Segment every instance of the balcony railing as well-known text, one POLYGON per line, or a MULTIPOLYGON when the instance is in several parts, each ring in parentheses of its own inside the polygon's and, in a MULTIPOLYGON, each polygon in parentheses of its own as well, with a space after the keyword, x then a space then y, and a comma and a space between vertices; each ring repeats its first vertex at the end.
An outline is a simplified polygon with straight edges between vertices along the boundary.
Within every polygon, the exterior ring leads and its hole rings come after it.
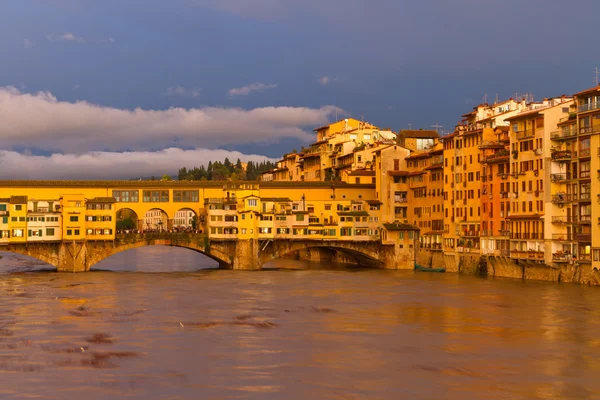
POLYGON ((590 224, 591 222, 591 215, 580 215, 579 218, 579 222, 582 224, 590 224))
POLYGON ((552 236, 552 240, 557 241, 565 242, 569 242, 573 240, 573 236, 571 234, 565 233, 553 233, 552 236))
POLYGON ((553 216, 551 222, 554 224, 571 224, 577 222, 577 218, 574 216, 553 216))
POLYGON ((574 125, 557 131, 551 132, 551 139, 554 140, 560 140, 570 138, 576 136, 577 136, 577 131, 574 125))
POLYGON ((550 177, 552 182, 557 182, 569 180, 571 179, 571 174, 569 173, 553 173, 555 174, 551 174, 550 177))
POLYGON ((478 231, 463 231, 462 233, 461 231, 461 236, 466 237, 478 237, 480 236, 480 232, 478 231))
POLYGON ((580 254, 578 258, 579 263, 580 262, 589 263, 591 262, 591 255, 589 254, 580 254))
POLYGON ((590 148, 583 148, 585 149, 580 149, 579 154, 579 156, 580 158, 585 157, 590 157, 591 155, 591 153, 590 148))
POLYGON ((591 171, 580 171, 579 178, 582 179, 590 179, 591 175, 591 171))
POLYGON ((527 138, 531 138, 535 136, 535 132, 532 130, 526 130, 524 131, 517 131, 516 133, 518 141, 519 140, 525 139, 527 138))
POLYGON ((499 230, 500 235, 503 236, 510 236, 510 231, 508 230, 499 230))
POLYGON ((570 161, 572 158, 572 152, 568 150, 556 150, 552 152, 551 157, 553 161, 559 161, 557 162, 564 161, 570 161))
POLYGON ((579 234, 575 234, 574 237, 576 241, 586 242, 590 242, 591 240, 591 233, 577 233, 579 234))
POLYGON ((595 102, 587 103, 578 106, 578 112, 585 112, 593 110, 600 108, 600 101, 595 102))
POLYGON ((491 162, 498 162, 506 160, 508 160, 509 156, 510 155, 508 150, 503 150, 499 151, 494 154, 488 155, 483 157, 482 162, 482 163, 491 162))
POLYGON ((395 197, 395 202, 398 203, 407 203, 408 201, 409 200, 405 197, 395 197))
POLYGON ((518 232, 514 232, 510 234, 511 239, 524 240, 542 240, 543 238, 543 233, 534 233, 528 232, 524 233, 518 232))
POLYGON ((581 127, 579 132, 581 136, 582 135, 585 135, 599 133, 600 131, 600 125, 597 125, 593 126, 589 126, 581 127))
POLYGON ((552 195, 552 203, 559 204, 569 203, 570 202, 577 201, 577 195, 571 194, 558 193, 552 195))
POLYGON ((557 262, 569 262, 572 258, 570 254, 562 253, 553 253, 552 256, 552 261, 557 262))
POLYGON ((587 192, 585 193, 580 193, 579 196, 579 200, 582 201, 590 201, 591 199, 591 193, 587 192))
POLYGON ((527 251, 511 250, 510 253, 510 257, 512 258, 529 259, 543 259, 544 257, 544 252, 542 251, 527 251))

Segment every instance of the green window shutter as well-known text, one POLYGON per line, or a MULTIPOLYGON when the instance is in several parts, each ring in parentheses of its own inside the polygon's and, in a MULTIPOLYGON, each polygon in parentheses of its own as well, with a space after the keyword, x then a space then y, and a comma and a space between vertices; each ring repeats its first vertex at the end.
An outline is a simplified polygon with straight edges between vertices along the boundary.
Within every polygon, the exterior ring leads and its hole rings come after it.
POLYGON ((38 231, 40 237, 42 237, 42 229, 39 229, 39 233, 38 231))

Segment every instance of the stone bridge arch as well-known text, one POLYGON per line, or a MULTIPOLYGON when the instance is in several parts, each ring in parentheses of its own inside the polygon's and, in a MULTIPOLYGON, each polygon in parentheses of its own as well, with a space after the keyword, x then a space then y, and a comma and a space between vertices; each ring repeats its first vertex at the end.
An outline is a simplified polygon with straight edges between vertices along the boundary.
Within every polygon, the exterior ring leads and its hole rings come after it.
POLYGON ((274 240, 260 246, 259 259, 259 263, 261 266, 276 259, 285 257, 287 255, 301 251, 315 249, 326 249, 339 252, 347 256, 347 261, 371 267, 389 268, 390 260, 394 260, 395 252, 394 246, 383 246, 379 243, 375 242, 346 241, 306 240, 274 240))
POLYGON ((133 249, 154 246, 163 246, 176 247, 191 250, 207 257, 217 262, 220 268, 231 268, 229 257, 217 248, 206 247, 187 241, 182 241, 175 238, 151 238, 151 237, 114 246, 110 242, 104 243, 101 242, 95 245, 93 249, 88 249, 87 270, 91 269, 95 265, 102 261, 119 253, 133 249))
POLYGON ((235 252, 235 242, 217 243, 211 243, 206 235, 201 234, 179 233, 144 233, 146 234, 118 235, 114 242, 87 242, 88 254, 86 262, 86 270, 89 270, 92 266, 105 259, 115 254, 132 249, 157 245, 176 247, 188 249, 204 255, 218 262, 220 268, 233 268, 233 258, 229 255, 235 252))

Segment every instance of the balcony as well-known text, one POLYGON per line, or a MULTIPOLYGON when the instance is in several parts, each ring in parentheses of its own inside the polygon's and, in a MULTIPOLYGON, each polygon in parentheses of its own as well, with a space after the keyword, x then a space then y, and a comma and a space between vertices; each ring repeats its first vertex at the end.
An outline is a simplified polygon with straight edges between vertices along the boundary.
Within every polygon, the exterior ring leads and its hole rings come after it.
POLYGON ((557 193, 552 195, 552 203, 557 204, 564 204, 569 203, 575 201, 577 201, 577 195, 571 194, 559 193, 557 193))
POLYGON ((510 231, 508 230, 499 230, 500 236, 505 236, 509 237, 510 235, 510 231))
POLYGON ((555 174, 551 174, 550 177, 552 182, 557 182, 566 181, 571 179, 571 174, 569 173, 553 173, 555 174))
POLYGON ((532 138, 535 136, 535 132, 532 130, 527 130, 523 131, 517 131, 516 134, 518 140, 526 139, 528 138, 532 138))
POLYGON ((600 108, 600 101, 598 101, 596 102, 587 103, 580 105, 579 105, 577 109, 580 113, 594 110, 600 108))
POLYGON ((568 150, 554 150, 551 155, 552 161, 561 162, 567 162, 571 160, 572 158, 572 152, 568 150))
POLYGON ((579 153, 579 157, 582 158, 586 158, 591 156, 591 152, 590 148, 582 148, 584 149, 580 149, 579 153))
POLYGON ((578 258, 578 260, 581 264, 581 262, 586 263, 591 263, 591 255, 589 254, 580 254, 578 258))
POLYGON ((405 197, 395 197, 395 203, 407 203, 408 201, 409 200, 405 197))
POLYGON ((579 223, 582 224, 591 224, 591 215, 580 215, 579 218, 579 223))
POLYGON ((591 242, 591 233, 578 233, 574 235, 574 239, 577 241, 582 242, 591 242))
POLYGON ((582 135, 588 135, 598 133, 600 132, 600 125, 595 125, 597 126, 589 126, 581 127, 579 132, 581 136, 582 135))
POLYGON ((580 193, 579 196, 579 201, 590 201, 591 199, 591 193, 587 192, 583 193, 580 193))
POLYGON ((487 140, 489 141, 483 141, 478 145, 479 149, 504 149, 504 144, 497 141, 491 141, 487 140))
POLYGON ((510 236, 511 239, 520 240, 543 240, 543 233, 532 232, 528 232, 524 233, 518 232, 517 233, 513 232, 510 236))
POLYGON ((552 254, 552 260, 553 262, 562 263, 568 263, 572 258, 570 254, 562 253, 563 252, 558 253, 558 252, 552 254))
POLYGON ((497 152, 496 153, 484 156, 481 162, 484 163, 504 162, 508 161, 510 154, 508 150, 501 150, 497 152))
POLYGON ((478 231, 465 231, 461 232, 460 236, 465 237, 478 237, 480 236, 480 232, 478 231))
POLYGON ((559 141, 560 140, 564 140, 575 137, 578 134, 576 129, 574 125, 567 128, 568 127, 566 127, 561 130, 551 132, 551 139, 559 141))
POLYGON ((562 242, 569 242, 573 241, 573 237, 571 234, 565 233, 553 233, 552 235, 552 239, 553 241, 562 242))
POLYGON ((527 259, 543 259, 544 257, 544 252, 542 251, 527 251, 511 250, 510 253, 510 257, 512 258, 527 259))
POLYGON ((468 253, 480 253, 480 249, 479 248, 475 248, 465 247, 460 246, 455 248, 457 252, 468 253))
POLYGON ((577 222, 577 218, 574 216, 553 216, 551 222, 554 224, 572 224, 577 222))

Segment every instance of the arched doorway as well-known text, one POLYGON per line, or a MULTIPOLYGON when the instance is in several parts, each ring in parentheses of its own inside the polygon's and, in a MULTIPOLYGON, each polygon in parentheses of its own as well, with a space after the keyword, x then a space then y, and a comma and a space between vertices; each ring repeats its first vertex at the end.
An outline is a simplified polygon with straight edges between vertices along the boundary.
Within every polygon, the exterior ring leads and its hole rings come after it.
POLYGON ((142 229, 141 222, 136 212, 131 209, 127 208, 123 208, 116 211, 116 228, 118 233, 122 233, 129 232, 142 229))
POLYGON ((169 224, 169 219, 168 214, 163 210, 158 208, 154 208, 149 210, 144 214, 142 224, 142 231, 147 232, 158 232, 167 231, 173 228, 169 224))
POLYGON ((173 230, 179 232, 194 232, 200 229, 199 224, 199 219, 196 213, 192 209, 188 208, 184 208, 177 211, 174 216, 173 221, 173 230))

